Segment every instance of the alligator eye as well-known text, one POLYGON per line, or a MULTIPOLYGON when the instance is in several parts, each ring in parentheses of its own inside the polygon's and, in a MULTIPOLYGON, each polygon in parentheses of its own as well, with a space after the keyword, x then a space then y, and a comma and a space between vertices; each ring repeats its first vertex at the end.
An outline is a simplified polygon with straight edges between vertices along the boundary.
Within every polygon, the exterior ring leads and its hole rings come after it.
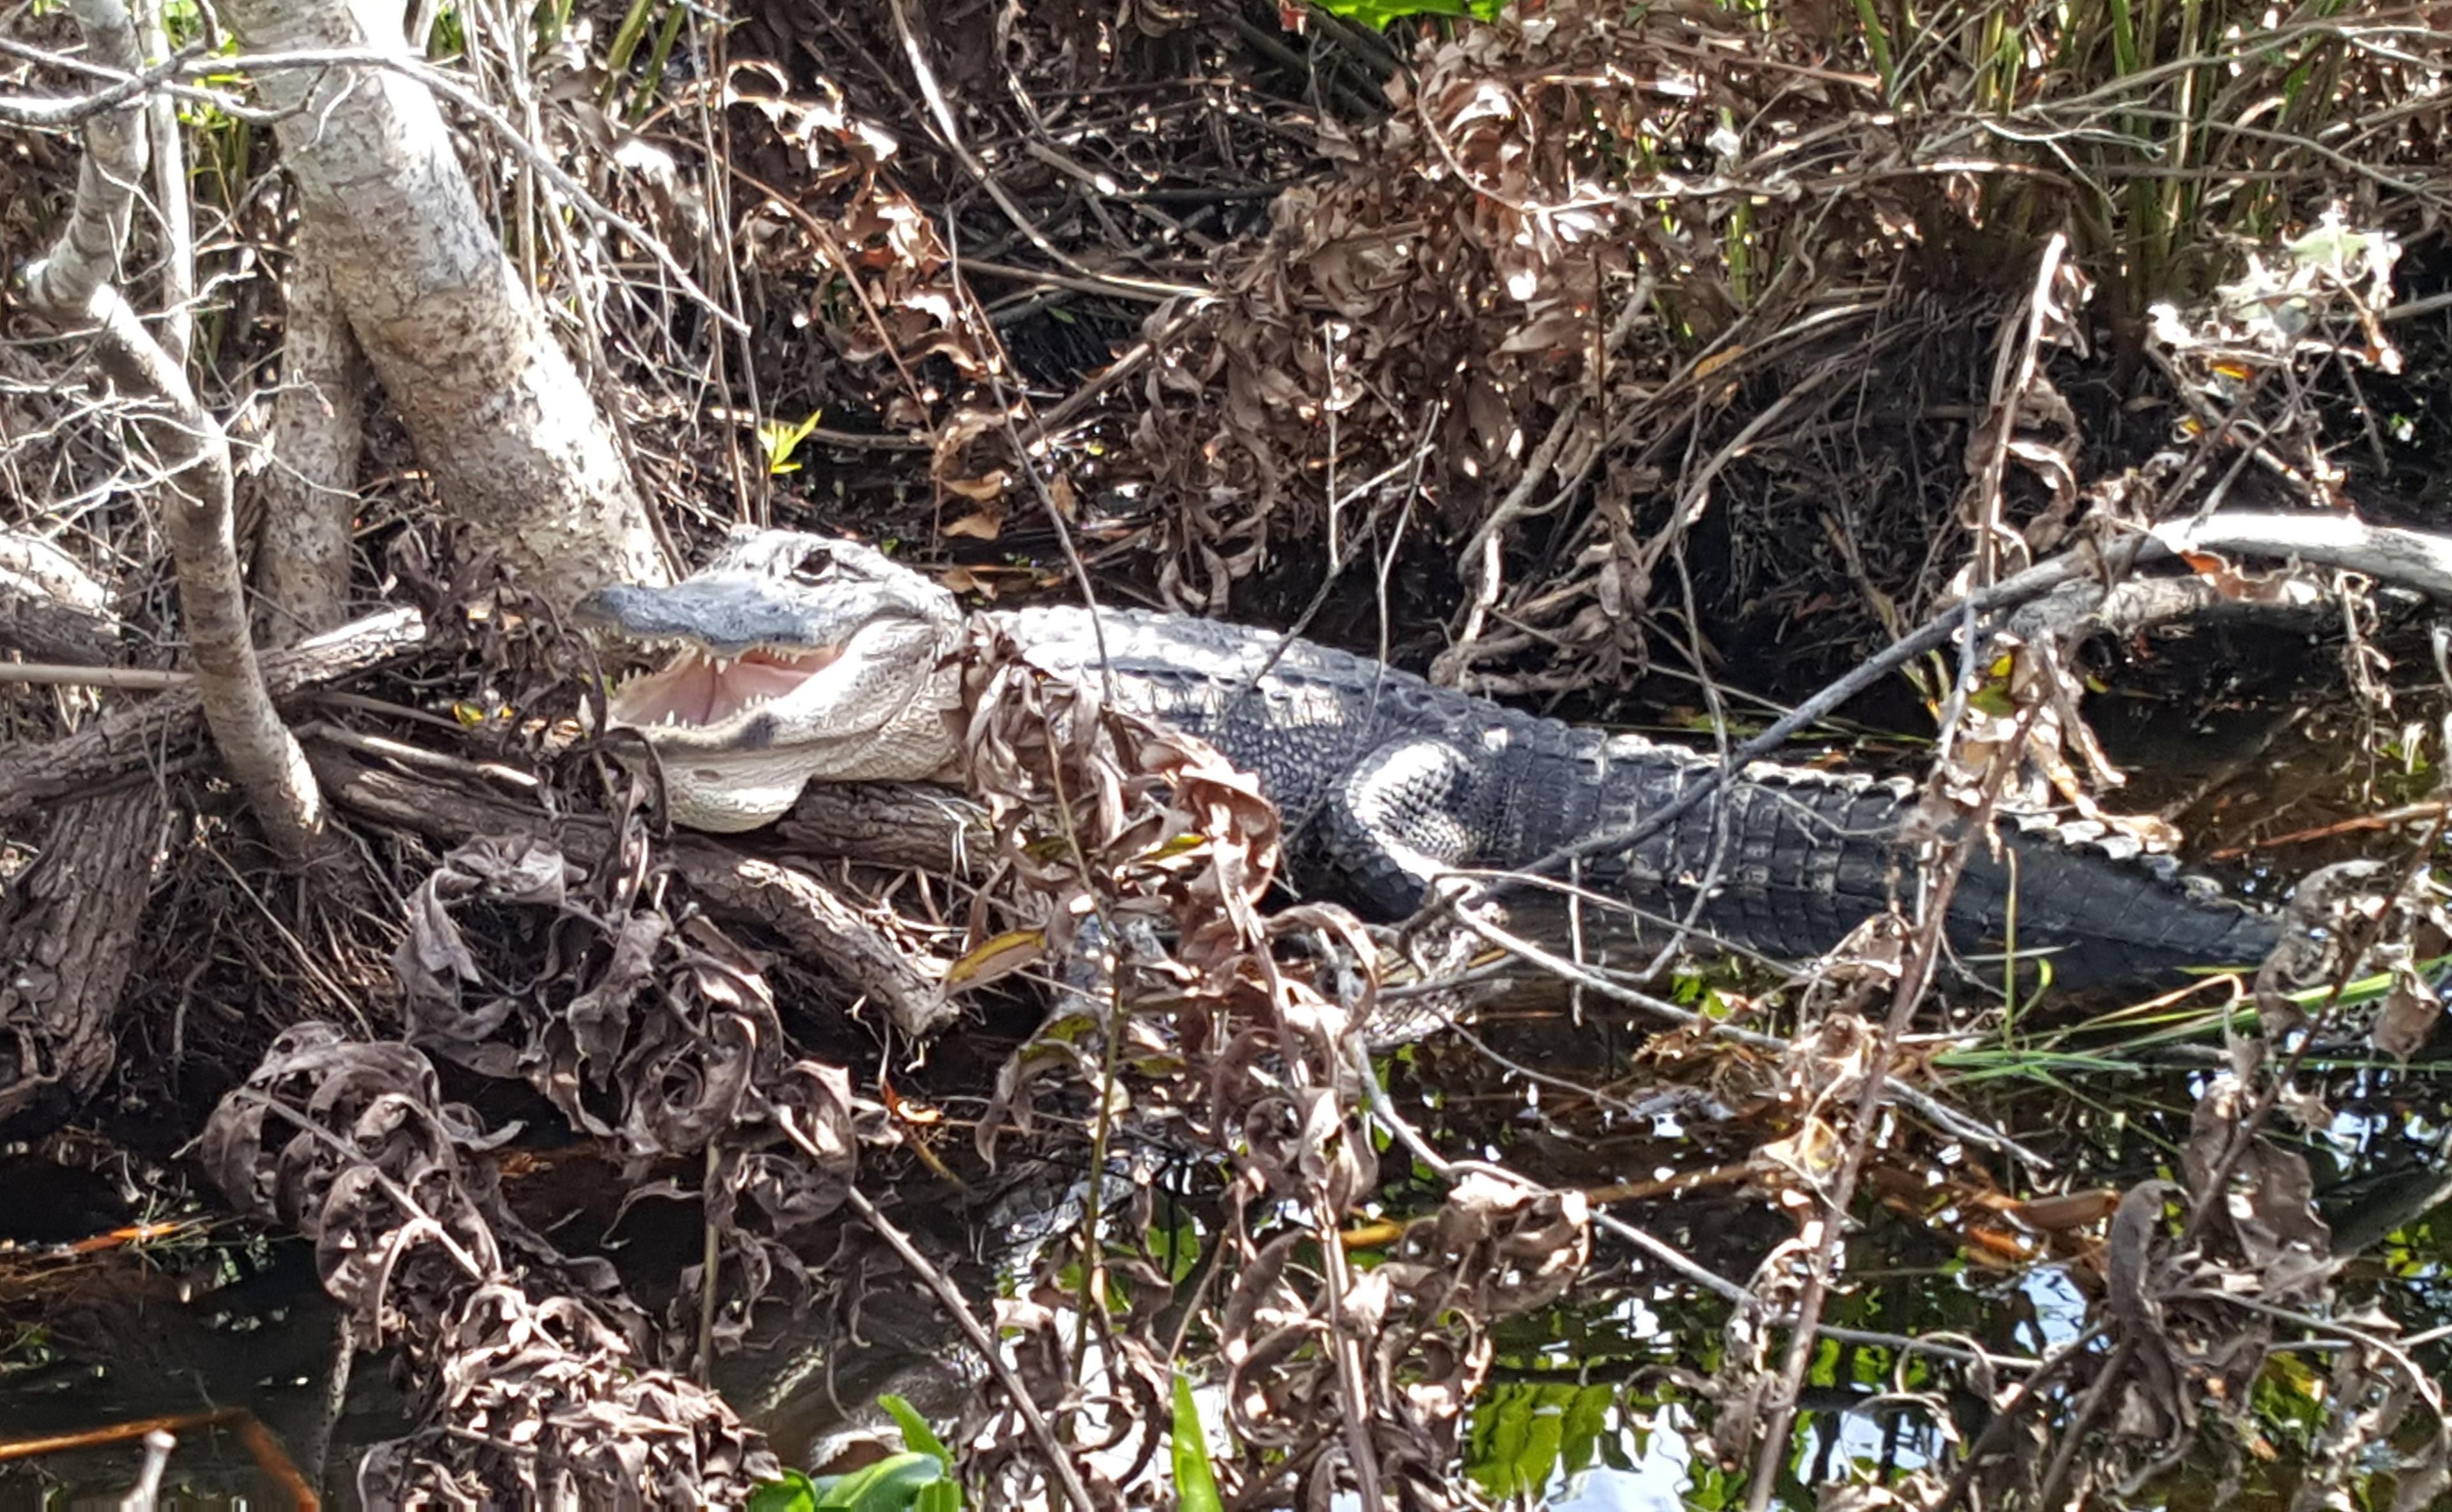
POLYGON ((819 585, 831 575, 835 562, 829 549, 817 547, 804 555, 797 565, 791 569, 790 576, 795 581, 811 585, 819 585))

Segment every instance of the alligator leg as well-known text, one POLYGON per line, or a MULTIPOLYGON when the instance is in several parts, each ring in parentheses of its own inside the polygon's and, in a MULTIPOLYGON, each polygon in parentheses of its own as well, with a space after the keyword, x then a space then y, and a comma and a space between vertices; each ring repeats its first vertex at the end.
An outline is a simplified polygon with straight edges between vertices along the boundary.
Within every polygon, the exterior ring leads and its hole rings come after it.
POLYGON ((1479 811, 1485 772, 1471 753, 1435 736, 1409 736, 1386 742, 1365 756, 1332 795, 1323 816, 1328 859, 1360 908, 1384 919, 1409 914, 1423 903, 1439 875, 1476 860, 1473 820, 1479 811))

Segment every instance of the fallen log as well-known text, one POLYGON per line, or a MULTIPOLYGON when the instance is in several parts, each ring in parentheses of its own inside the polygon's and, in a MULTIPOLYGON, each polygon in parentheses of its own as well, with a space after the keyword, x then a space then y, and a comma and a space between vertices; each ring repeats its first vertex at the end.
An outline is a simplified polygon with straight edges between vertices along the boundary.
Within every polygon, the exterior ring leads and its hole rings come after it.
POLYGON ((29 535, 0 530, 0 651, 13 650, 42 660, 99 665, 108 660, 120 638, 120 625, 110 612, 108 593, 72 560, 44 540, 29 535))
POLYGON ((2206 517, 2173 520, 2152 527, 2154 542, 2180 556, 2215 553, 2301 560, 2308 564, 2362 574, 2423 593, 2440 600, 2452 600, 2452 538, 2440 533, 2369 524, 2354 517, 2308 511, 2225 510, 2206 517))
POLYGON ((930 785, 887 783, 810 783, 793 808, 765 831, 781 854, 853 860, 970 876, 982 874, 981 863, 993 855, 993 838, 980 807, 957 790, 930 785))
MULTIPOLYGON (((709 836, 681 831, 667 852, 677 871, 711 910, 722 915, 758 923, 888 1010, 898 1028, 917 1040, 928 1037, 952 1012, 937 982, 861 909, 803 870, 771 859, 746 855, 709 836)), ((336 805, 452 846, 484 835, 528 835, 548 840, 573 857, 603 856, 613 844, 612 825, 601 815, 548 813, 537 805, 387 766, 368 764, 316 738, 309 733, 310 756, 319 780, 336 805)), ((886 865, 959 871, 967 829, 979 812, 950 794, 880 785, 815 785, 774 833, 788 850, 886 865)))
MULTIPOLYGON (((97 783, 156 760, 204 735, 199 694, 191 684, 170 689, 143 703, 110 713, 77 733, 47 744, 12 752, 0 776, 0 822, 19 816, 46 801, 90 789, 97 783)), ((414 609, 396 608, 364 619, 287 650, 266 653, 259 658, 267 684, 276 700, 369 669, 424 644, 427 631, 414 609)))

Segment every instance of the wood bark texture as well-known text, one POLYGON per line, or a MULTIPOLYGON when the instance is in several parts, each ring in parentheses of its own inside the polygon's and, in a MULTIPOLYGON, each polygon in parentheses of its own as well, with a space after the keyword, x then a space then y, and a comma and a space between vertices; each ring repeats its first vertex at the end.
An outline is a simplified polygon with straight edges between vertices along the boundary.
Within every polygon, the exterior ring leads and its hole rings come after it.
MULTIPOLYGON (((402 417, 447 507, 551 602, 563 607, 612 578, 662 582, 666 576, 648 518, 609 427, 505 255, 461 168, 437 104, 425 88, 389 69, 343 68, 267 70, 256 82, 267 104, 285 113, 276 129, 312 245, 326 252, 330 284, 374 372, 402 417)), ((340 48, 405 53, 397 12, 363 18, 343 0, 238 0, 222 10, 251 52, 340 48)))
MULTIPOLYGON (((133 194, 148 163, 142 99, 92 117, 82 131, 86 151, 69 224, 26 278, 30 303, 57 327, 93 330, 95 362, 133 403, 138 429, 155 455, 163 520, 174 557, 182 618, 197 674, 197 696, 222 756, 275 852, 293 869, 333 854, 310 770, 272 706, 254 659, 234 534, 231 463, 225 431, 111 282, 128 229, 133 194)), ((94 61, 127 73, 142 69, 135 26, 123 0, 71 0, 71 10, 94 61)))
POLYGON ((160 459, 162 515, 175 565, 182 621, 197 676, 195 695, 220 755, 276 854, 293 870, 336 856, 334 839, 326 833, 324 805, 304 754, 276 711, 253 650, 245 585, 236 548, 232 469, 226 435, 113 287, 104 285, 89 306, 103 330, 96 357, 125 391, 156 395, 160 403, 143 427, 160 459))
MULTIPOLYGON (((117 277, 119 254, 127 240, 137 185, 142 184, 148 161, 144 102, 140 99, 92 116, 82 126, 83 155, 69 220, 44 256, 26 271, 27 303, 55 324, 76 319, 93 290, 117 277)), ((69 10, 94 62, 129 72, 141 71, 142 60, 133 19, 120 0, 71 0, 69 10)))
MULTIPOLYGON (((15 751, 0 773, 0 822, 21 815, 41 802, 77 792, 170 756, 194 737, 203 704, 194 685, 168 691, 141 704, 110 714, 74 734, 37 747, 15 751)), ((414 609, 390 610, 289 650, 267 654, 260 659, 264 683, 275 699, 366 670, 423 644, 425 627, 414 609)))
POLYGON ((272 403, 270 462, 258 486, 264 509, 258 558, 260 644, 283 647, 343 623, 346 613, 356 479, 363 448, 362 414, 366 389, 363 358, 331 283, 326 238, 312 220, 301 231, 287 280, 280 387, 272 403))
POLYGON ((48 1130, 76 1114, 107 1078, 115 1061, 117 1008, 133 962, 166 810, 157 788, 149 787, 64 803, 44 825, 42 856, 0 902, 0 1130, 19 1139, 48 1130))
MULTIPOLYGON (((66 800, 45 818, 38 860, 10 886, 0 888, 0 1131, 13 1138, 33 1137, 74 1116, 105 1081, 115 1062, 116 1011, 135 956, 143 911, 150 891, 166 804, 150 786, 120 794, 66 800)), ((31 537, 0 537, 0 649, 6 649, 11 625, 37 623, 45 635, 44 654, 85 665, 108 661, 120 634, 105 590, 69 559, 31 537), (46 604, 60 614, 46 619, 33 611, 46 604), (28 611, 13 620, 7 609, 12 601, 28 611)))
POLYGON ((2204 518, 2170 520, 2154 527, 2153 539, 2175 553, 2214 552, 2300 560, 2309 564, 2356 572, 2420 591, 2441 600, 2452 601, 2452 539, 2441 534, 2396 527, 2370 525, 2356 518, 2305 511, 2283 512, 2230 510, 2204 518))
POLYGON ((0 652, 12 651, 36 661, 94 666, 109 664, 120 637, 120 627, 110 609, 109 596, 77 563, 45 540, 30 535, 0 531, 0 652))
MULTIPOLYGON (((702 835, 676 834, 668 854, 686 883, 719 914, 765 926, 801 954, 885 1007, 904 1033, 922 1040, 952 1014, 940 992, 858 908, 804 870, 745 854, 702 835)), ((613 839, 609 822, 594 815, 551 815, 521 802, 366 763, 325 747, 316 751, 316 768, 336 804, 451 845, 484 835, 536 835, 581 859, 604 854, 613 839)), ((823 834, 841 842, 831 854, 876 862, 879 832, 864 828, 874 820, 899 821, 906 849, 950 870, 961 849, 949 841, 948 820, 960 827, 955 810, 907 790, 827 785, 803 795, 803 841, 823 834)))

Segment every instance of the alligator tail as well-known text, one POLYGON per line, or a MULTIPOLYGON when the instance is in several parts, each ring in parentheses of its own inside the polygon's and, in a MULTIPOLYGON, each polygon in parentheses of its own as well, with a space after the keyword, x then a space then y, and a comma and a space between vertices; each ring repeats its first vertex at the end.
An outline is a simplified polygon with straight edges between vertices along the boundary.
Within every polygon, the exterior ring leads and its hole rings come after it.
MULTIPOLYGON (((1745 950, 1785 960, 1808 959, 1832 948, 1865 918, 1915 896, 1913 850, 1899 843, 1916 806, 1908 784, 1787 768, 1754 768, 1627 854, 1591 865, 1586 880, 1619 893, 1643 913, 1693 918, 1697 927, 1745 950)), ((2279 920, 2223 894, 2212 882, 2184 874, 2171 857, 2119 854, 2111 845, 2034 817, 2000 821, 2000 844, 1973 847, 1951 899, 1948 937, 1961 954, 1998 954, 2014 943, 2020 954, 2047 952, 2053 982, 2072 988, 2149 985, 2181 981, 2189 969, 2254 966, 2279 938, 2279 920)), ((1710 769, 1707 762, 1662 747, 1639 750, 1623 737, 1610 743, 1601 812, 1578 815, 1575 838, 1660 811, 1710 769)), ((1593 751, 1579 754, 1588 774, 1593 751)))

